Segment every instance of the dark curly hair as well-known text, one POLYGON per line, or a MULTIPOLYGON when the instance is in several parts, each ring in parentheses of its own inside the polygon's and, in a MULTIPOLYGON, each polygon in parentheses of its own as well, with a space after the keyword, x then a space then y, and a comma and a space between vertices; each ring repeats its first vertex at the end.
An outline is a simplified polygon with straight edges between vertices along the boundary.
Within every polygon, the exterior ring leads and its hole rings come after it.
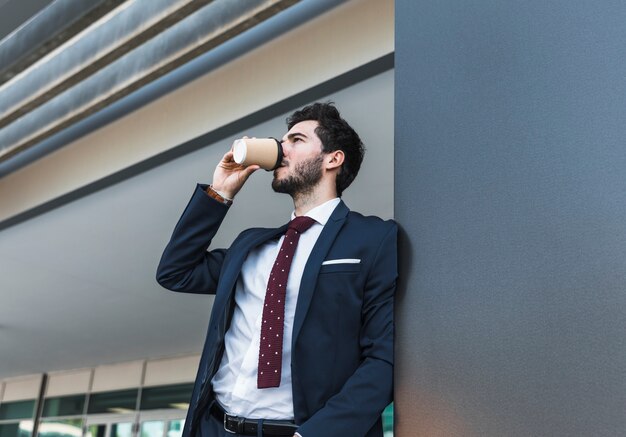
POLYGON ((339 150, 343 150, 345 158, 336 180, 337 195, 341 196, 343 192, 352 182, 358 174, 365 152, 364 146, 358 134, 340 115, 333 102, 321 103, 314 103, 294 112, 287 120, 288 129, 291 129, 294 125, 303 121, 312 120, 317 121, 319 125, 315 130, 322 143, 322 152, 327 153, 339 150))

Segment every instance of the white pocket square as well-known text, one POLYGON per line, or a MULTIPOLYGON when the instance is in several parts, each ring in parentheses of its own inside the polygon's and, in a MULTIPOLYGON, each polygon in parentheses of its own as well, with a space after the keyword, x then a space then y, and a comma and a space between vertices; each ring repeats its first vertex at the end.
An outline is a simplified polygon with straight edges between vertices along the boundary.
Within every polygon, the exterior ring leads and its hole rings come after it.
POLYGON ((322 265, 343 264, 358 264, 362 261, 359 259, 336 259, 332 260, 327 260, 322 263, 322 265))

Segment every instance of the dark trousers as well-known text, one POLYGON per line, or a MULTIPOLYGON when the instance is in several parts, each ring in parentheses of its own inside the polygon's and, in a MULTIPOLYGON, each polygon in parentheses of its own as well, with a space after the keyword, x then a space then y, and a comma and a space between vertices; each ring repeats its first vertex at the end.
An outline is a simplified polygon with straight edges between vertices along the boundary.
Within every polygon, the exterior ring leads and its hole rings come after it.
POLYGON ((225 431, 223 423, 220 423, 212 414, 204 413, 200 425, 200 437, 227 437, 238 436, 238 434, 232 434, 225 431))

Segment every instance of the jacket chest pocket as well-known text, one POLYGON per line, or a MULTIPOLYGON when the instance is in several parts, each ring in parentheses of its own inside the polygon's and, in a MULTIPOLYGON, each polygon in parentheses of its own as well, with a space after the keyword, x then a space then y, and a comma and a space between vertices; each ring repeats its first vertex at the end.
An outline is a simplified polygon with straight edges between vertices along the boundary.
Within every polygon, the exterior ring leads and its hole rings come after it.
POLYGON ((317 281, 316 296, 320 297, 324 296, 325 302, 329 305, 336 305, 342 311, 352 307, 360 309, 361 305, 360 301, 361 299, 363 284, 363 275, 360 274, 363 266, 359 263, 338 263, 321 265, 317 281))
POLYGON ((360 272, 361 268, 361 263, 337 263, 335 264, 323 264, 320 268, 319 274, 340 273, 356 273, 360 272))

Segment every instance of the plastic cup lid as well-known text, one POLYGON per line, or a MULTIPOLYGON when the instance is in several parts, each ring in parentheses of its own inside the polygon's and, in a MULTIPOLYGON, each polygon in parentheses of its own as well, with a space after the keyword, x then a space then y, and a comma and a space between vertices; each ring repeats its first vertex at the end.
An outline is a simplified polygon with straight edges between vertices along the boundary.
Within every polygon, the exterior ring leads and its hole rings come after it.
POLYGON ((233 150, 234 160, 236 163, 241 164, 245 161, 247 149, 245 141, 243 139, 239 139, 234 142, 233 146, 233 150))

